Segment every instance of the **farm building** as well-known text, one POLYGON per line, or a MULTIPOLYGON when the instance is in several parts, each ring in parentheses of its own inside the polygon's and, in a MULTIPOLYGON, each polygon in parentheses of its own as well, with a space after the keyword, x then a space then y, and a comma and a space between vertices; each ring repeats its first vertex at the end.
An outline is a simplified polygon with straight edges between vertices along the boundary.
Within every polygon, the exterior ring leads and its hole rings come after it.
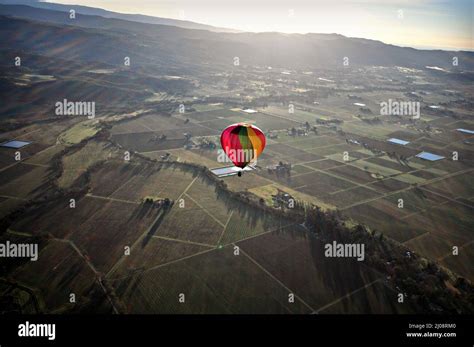
POLYGON ((437 161, 445 158, 445 157, 437 155, 432 153, 426 152, 422 152, 418 154, 417 153, 416 157, 426 160, 431 161, 437 161))
POLYGON ((8 141, 1 144, 0 145, 2 147, 12 148, 17 149, 24 147, 30 144, 31 142, 22 141, 16 140, 11 140, 13 141, 8 141))
POLYGON ((387 140, 388 142, 396 144, 405 146, 406 145, 410 143, 411 142, 403 140, 396 138, 391 138, 387 140))
POLYGON ((465 129, 461 128, 459 128, 455 130, 457 130, 457 131, 468 134, 472 134, 470 135, 474 134, 474 131, 472 130, 465 129))
POLYGON ((254 168, 250 166, 246 166, 243 170, 235 166, 231 166, 229 167, 223 167, 211 169, 211 172, 215 175, 219 177, 224 177, 236 175, 240 172, 243 171, 250 171, 254 170, 254 168))

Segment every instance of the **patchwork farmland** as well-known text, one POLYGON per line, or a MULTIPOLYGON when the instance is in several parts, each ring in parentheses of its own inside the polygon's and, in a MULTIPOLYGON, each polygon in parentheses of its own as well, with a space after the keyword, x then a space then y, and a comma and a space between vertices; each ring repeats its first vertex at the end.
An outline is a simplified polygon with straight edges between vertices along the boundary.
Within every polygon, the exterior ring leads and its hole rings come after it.
MULTIPOLYGON (((78 73, 60 72, 93 94, 98 83, 103 86, 100 101, 120 90, 115 107, 98 102, 96 119, 49 117, 47 121, 18 124, 6 117, 0 137, 0 195, 1 241, 38 242, 40 251, 37 262, 12 261, 2 267, 0 290, 11 298, 9 310, 33 313, 94 313, 239 314, 262 313, 276 314, 391 313, 462 312, 472 309, 465 300, 474 277, 471 265, 474 259, 474 224, 473 135, 457 129, 474 129, 472 106, 468 100, 474 93, 472 85, 454 80, 444 85, 443 79, 425 70, 410 70, 413 79, 424 83, 420 86, 405 81, 407 72, 396 67, 348 69, 343 75, 332 69, 316 69, 310 74, 297 70, 287 73, 251 65, 231 73, 222 67, 177 79, 155 75, 160 91, 145 72, 108 69, 108 74, 89 73, 93 66, 78 64, 78 73), (231 165, 219 160, 221 130, 236 122, 252 123, 266 133, 267 146, 253 169, 238 176, 217 177, 211 170, 231 165), (415 89, 423 111, 420 119, 380 115, 380 103, 389 99, 412 98, 415 89), (324 247, 334 240, 366 245, 366 259, 327 257, 324 247), (397 300, 401 292, 408 299, 401 304, 397 300), (12 142, 25 145, 18 149, 7 145, 12 142), (68 302, 70 293, 75 294, 76 303, 68 302), (435 156, 420 158, 421 151, 435 156), (439 103, 441 111, 428 107, 439 103), (444 89, 456 90, 454 97, 444 89)), ((47 82, 64 88, 60 77, 47 82)), ((42 86, 32 86, 34 92, 43 95, 42 86)))

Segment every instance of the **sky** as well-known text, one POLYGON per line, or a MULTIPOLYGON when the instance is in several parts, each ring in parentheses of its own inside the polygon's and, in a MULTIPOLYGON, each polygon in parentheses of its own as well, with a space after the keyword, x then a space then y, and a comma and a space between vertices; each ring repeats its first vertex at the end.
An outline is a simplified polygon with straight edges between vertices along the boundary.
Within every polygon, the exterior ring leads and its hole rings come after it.
POLYGON ((60 0, 51 2, 91 6, 124 13, 137 13, 154 16, 187 20, 216 26, 256 32, 275 31, 286 33, 336 33, 351 37, 358 37, 379 40, 386 43, 419 48, 429 48, 474 50, 474 0, 300 0, 88 0, 60 0))

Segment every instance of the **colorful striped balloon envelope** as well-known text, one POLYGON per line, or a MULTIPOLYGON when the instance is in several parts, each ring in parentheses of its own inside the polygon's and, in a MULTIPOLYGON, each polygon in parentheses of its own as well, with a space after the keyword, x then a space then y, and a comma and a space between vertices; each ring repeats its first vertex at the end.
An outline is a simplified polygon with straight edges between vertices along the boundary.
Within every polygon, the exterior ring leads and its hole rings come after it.
POLYGON ((230 160, 238 167, 243 168, 252 162, 255 162, 258 156, 262 153, 266 143, 266 138, 262 131, 257 127, 251 124, 245 123, 237 123, 231 125, 224 129, 221 135, 221 144, 222 148, 230 160))

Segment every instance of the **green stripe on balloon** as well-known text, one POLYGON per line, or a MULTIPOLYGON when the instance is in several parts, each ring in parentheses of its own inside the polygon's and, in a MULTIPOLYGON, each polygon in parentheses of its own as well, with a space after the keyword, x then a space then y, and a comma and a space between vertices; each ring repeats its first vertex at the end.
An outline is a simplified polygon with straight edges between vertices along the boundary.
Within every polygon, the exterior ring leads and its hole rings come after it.
POLYGON ((248 137, 247 130, 247 128, 242 126, 239 132, 239 140, 241 144, 241 148, 244 149, 252 149, 252 145, 248 137))

